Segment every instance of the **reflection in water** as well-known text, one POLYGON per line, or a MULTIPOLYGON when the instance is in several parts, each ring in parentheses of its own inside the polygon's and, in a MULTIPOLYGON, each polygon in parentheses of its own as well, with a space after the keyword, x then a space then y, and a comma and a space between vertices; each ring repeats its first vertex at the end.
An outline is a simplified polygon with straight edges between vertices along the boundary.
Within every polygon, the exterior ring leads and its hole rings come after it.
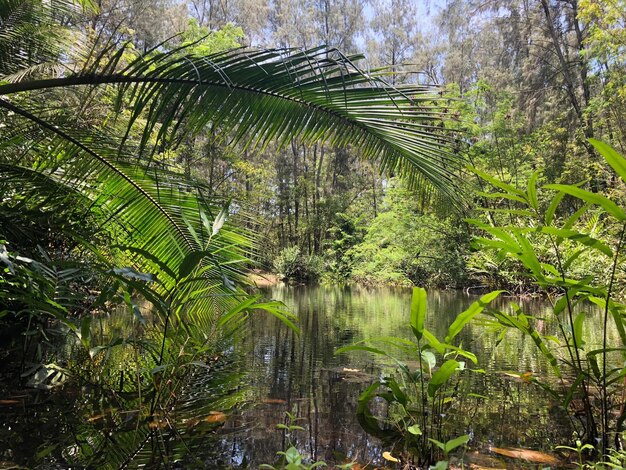
MULTIPOLYGON (((232 465, 270 463, 276 461, 276 452, 285 449, 288 441, 284 431, 276 429, 276 424, 285 422, 285 411, 294 411, 305 430, 292 433, 291 439, 301 452, 314 459, 339 462, 345 459, 379 463, 382 450, 380 441, 365 434, 356 420, 355 412, 358 395, 384 371, 390 371, 390 365, 364 352, 334 355, 335 348, 364 339, 382 336, 399 336, 410 338, 408 324, 411 289, 369 289, 356 287, 319 286, 313 287, 277 285, 267 291, 268 296, 284 302, 299 318, 302 332, 300 337, 272 318, 258 315, 251 320, 251 333, 240 347, 245 353, 256 406, 246 410, 227 423, 223 430, 222 452, 232 465)), ((536 347, 529 338, 513 332, 496 348, 496 336, 476 322, 467 326, 459 336, 463 347, 478 356, 478 367, 485 372, 466 372, 463 389, 446 419, 453 435, 468 433, 473 437, 471 447, 484 449, 490 445, 549 449, 568 440, 571 432, 565 412, 536 386, 510 376, 507 372, 530 372, 535 376, 550 380, 549 366, 537 354, 536 347)), ((428 295, 429 309, 426 327, 442 338, 453 319, 476 299, 458 292, 432 292, 428 295)), ((537 300, 520 303, 523 310, 539 318, 548 317, 546 306, 537 300)), ((540 319, 536 326, 545 335, 550 334, 556 326, 540 319)), ((498 307, 506 308, 507 300, 500 299, 498 307)))
MULTIPOLYGON (((408 325, 411 290, 407 289, 372 289, 334 286, 294 287, 279 285, 267 289, 267 296, 284 302, 299 318, 300 336, 269 315, 252 315, 249 329, 214 367, 201 367, 185 377, 184 386, 177 393, 174 405, 163 417, 150 415, 141 404, 141 397, 71 385, 54 394, 31 390, 4 390, 10 400, 0 403, 0 460, 10 460, 29 467, 64 468, 71 464, 93 468, 119 468, 123 465, 177 468, 257 468, 262 463, 275 463, 277 452, 294 443, 302 453, 313 459, 337 462, 351 461, 381 463, 382 443, 364 433, 354 415, 360 393, 383 373, 393 370, 391 365, 364 352, 336 355, 334 349, 360 340, 382 336, 411 337, 408 325), (285 411, 293 412, 304 431, 294 431, 288 436, 275 425, 286 422, 285 411)), ((548 450, 569 440, 571 430, 564 411, 537 387, 506 374, 511 371, 526 372, 553 382, 547 364, 539 357, 532 340, 514 331, 496 348, 497 336, 479 322, 472 322, 458 335, 463 347, 477 355, 480 371, 466 371, 458 395, 445 419, 451 435, 471 434, 471 447, 482 450, 492 445, 499 447, 523 447, 548 450)), ((457 292, 429 292, 427 327, 441 338, 456 315, 476 299, 457 292)), ((537 317, 536 326, 543 336, 553 334, 556 326, 546 319, 549 313, 540 301, 521 303, 522 310, 537 317)), ((590 347, 601 342, 600 329, 588 331, 586 340, 590 347)), ((120 336, 130 326, 119 322, 120 336)), ((499 299, 499 307, 506 308, 507 300, 499 299)))

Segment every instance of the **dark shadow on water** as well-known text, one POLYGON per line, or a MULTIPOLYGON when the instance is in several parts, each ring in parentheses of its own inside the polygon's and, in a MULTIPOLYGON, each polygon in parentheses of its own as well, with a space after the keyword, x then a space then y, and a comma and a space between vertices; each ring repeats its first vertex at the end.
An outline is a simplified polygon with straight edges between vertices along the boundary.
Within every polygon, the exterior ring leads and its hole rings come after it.
MULTIPOLYGON (((390 365, 363 352, 335 355, 334 350, 362 339, 384 336, 409 336, 408 322, 411 291, 407 289, 322 286, 278 286, 267 289, 268 296, 284 302, 300 318, 301 337, 271 318, 257 316, 250 321, 251 334, 240 346, 247 358, 255 405, 224 426, 222 448, 233 466, 248 461, 255 465, 276 462, 276 452, 285 449, 287 439, 284 431, 276 429, 276 424, 285 422, 285 411, 297 413, 299 423, 305 430, 292 433, 291 439, 302 453, 313 459, 334 462, 351 461, 380 464, 383 448, 379 440, 369 436, 359 426, 355 414, 357 399, 360 393, 380 376, 381 372, 390 370, 390 365), (247 430, 242 433, 235 432, 230 426, 247 430)), ((496 348, 496 337, 480 325, 470 324, 460 335, 463 347, 477 354, 479 372, 466 372, 463 389, 451 415, 446 417, 448 427, 458 435, 467 433, 472 436, 471 447, 484 450, 493 445, 500 447, 524 447, 547 450, 568 441, 572 432, 565 413, 538 387, 506 374, 513 371, 528 372, 547 379, 550 375, 549 367, 537 354, 534 343, 519 335, 511 335, 496 348)), ((435 292, 429 292, 429 329, 442 337, 456 315, 477 299, 455 291, 435 292)), ((540 317, 546 312, 546 306, 536 299, 523 303, 522 307, 540 317)), ((546 335, 554 325, 539 323, 546 335)), ((502 299, 499 304, 506 305, 508 300, 502 299)))
MULTIPOLYGON (((292 443, 307 457, 332 463, 352 462, 381 464, 381 453, 389 448, 363 431, 354 415, 360 392, 393 366, 364 352, 335 355, 336 348, 376 336, 410 336, 408 323, 411 289, 372 289, 334 286, 290 287, 279 285, 266 289, 267 297, 282 301, 299 317, 300 337, 275 318, 263 314, 251 315, 247 333, 236 339, 223 358, 208 368, 194 368, 177 395, 174 406, 155 416, 145 412, 146 396, 107 392, 71 382, 52 393, 24 388, 3 387, 0 404, 0 461, 36 468, 112 468, 145 466, 149 468, 257 468, 262 463, 276 463, 276 453, 292 443), (298 417, 295 423, 305 429, 289 433, 276 428, 278 423, 287 424, 286 411, 298 417)), ((464 348, 476 354, 481 372, 467 371, 450 413, 444 417, 451 434, 471 434, 470 448, 485 452, 490 446, 527 448, 550 451, 557 445, 568 443, 572 432, 564 411, 536 386, 509 375, 510 371, 525 372, 552 381, 548 365, 538 356, 532 340, 512 333, 496 348, 497 337, 477 321, 467 326, 459 336, 464 348)), ((429 292, 429 329, 442 337, 455 316, 476 299, 461 292, 429 292)), ((539 300, 521 304, 523 308, 541 319, 547 309, 539 300)), ((539 320, 536 327, 548 336, 556 325, 539 320)))

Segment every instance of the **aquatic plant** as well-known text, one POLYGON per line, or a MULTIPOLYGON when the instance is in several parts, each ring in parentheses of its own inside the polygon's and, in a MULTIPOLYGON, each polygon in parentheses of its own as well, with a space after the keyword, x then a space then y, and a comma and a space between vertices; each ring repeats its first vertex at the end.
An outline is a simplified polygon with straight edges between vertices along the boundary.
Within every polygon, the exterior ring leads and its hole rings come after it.
MULTIPOLYGON (((535 172, 524 191, 479 171, 473 170, 487 183, 497 189, 493 192, 480 192, 482 197, 499 203, 497 208, 486 206, 487 221, 470 218, 469 222, 487 234, 474 241, 481 250, 494 250, 500 259, 511 259, 523 266, 530 278, 547 297, 552 306, 552 320, 558 324, 558 337, 544 337, 537 325, 541 319, 513 304, 512 312, 490 311, 491 326, 503 340, 507 330, 517 330, 530 338, 551 367, 558 380, 557 385, 533 376, 528 379, 539 385, 555 398, 563 409, 568 411, 582 443, 597 448, 599 455, 606 455, 612 445, 618 448, 626 419, 625 383, 626 371, 626 305, 622 301, 624 282, 622 270, 626 229, 626 211, 617 197, 608 197, 597 192, 583 189, 578 185, 550 184, 538 189, 539 174, 535 172), (601 311, 602 326, 597 343, 592 343, 589 322, 591 308, 601 311), (567 197, 579 202, 576 209, 559 215, 559 206, 567 197), (617 333, 612 340, 610 335, 612 328, 617 333)), ((626 182, 626 160, 608 145, 596 140, 589 141, 622 180, 626 182)))
MULTIPOLYGON (((298 450, 292 439, 292 433, 296 431, 305 431, 305 428, 296 424, 298 420, 296 415, 297 409, 295 406, 292 412, 285 412, 286 424, 280 423, 276 425, 277 429, 283 430, 286 436, 288 448, 284 451, 276 452, 282 462, 276 467, 269 464, 261 464, 258 468, 273 470, 283 469, 286 470, 310 470, 321 467, 327 467, 326 461, 317 461, 310 463, 306 463, 306 457, 301 454, 298 450)), ((345 464, 335 465, 334 468, 350 470, 355 464, 351 462, 345 464)))
POLYGON ((446 459, 451 451, 466 444, 470 438, 469 434, 450 438, 450 430, 445 428, 445 417, 452 406, 457 389, 457 381, 466 368, 466 359, 476 365, 477 360, 474 354, 453 343, 466 324, 483 311, 502 291, 496 291, 485 295, 456 317, 449 327, 444 341, 439 339, 425 327, 427 308, 426 291, 422 288, 413 288, 409 325, 416 341, 395 337, 374 338, 336 349, 336 354, 354 351, 366 351, 390 359, 396 366, 395 372, 372 384, 360 395, 356 412, 360 424, 367 433, 380 438, 388 444, 396 444, 394 448, 406 459, 422 465, 434 464, 441 455, 446 459), (373 416, 370 405, 382 398, 389 406, 385 416, 373 416), (389 351, 394 350, 417 361, 417 367, 413 369, 404 361, 389 351))

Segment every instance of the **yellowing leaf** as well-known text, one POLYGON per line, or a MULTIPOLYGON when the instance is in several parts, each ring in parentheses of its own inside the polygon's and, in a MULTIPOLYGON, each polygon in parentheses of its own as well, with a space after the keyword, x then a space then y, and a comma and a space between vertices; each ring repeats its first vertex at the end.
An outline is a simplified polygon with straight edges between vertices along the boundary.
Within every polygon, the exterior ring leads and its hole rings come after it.
POLYGON ((512 458, 525 460, 531 462, 552 465, 558 465, 562 462, 554 456, 543 452, 520 448, 503 448, 491 447, 489 450, 497 454, 512 458))
POLYGON ((392 462, 399 462, 399 459, 396 458, 392 456, 390 452, 386 451, 382 453, 382 455, 385 460, 392 462))
POLYGON ((226 421, 227 419, 227 415, 222 412, 216 411, 212 411, 202 420, 208 423, 221 423, 226 421))

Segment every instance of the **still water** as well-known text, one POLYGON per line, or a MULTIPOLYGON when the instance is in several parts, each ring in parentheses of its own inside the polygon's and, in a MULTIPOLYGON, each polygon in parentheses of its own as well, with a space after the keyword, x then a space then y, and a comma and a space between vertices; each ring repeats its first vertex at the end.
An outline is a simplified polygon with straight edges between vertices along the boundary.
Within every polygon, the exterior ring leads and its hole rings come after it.
MULTIPOLYGON (((383 374, 394 371, 390 363, 365 351, 335 355, 336 348, 361 340, 384 336, 409 337, 410 289, 275 285, 263 291, 268 298, 281 301, 299 318, 300 336, 269 314, 253 314, 243 335, 232 343, 220 364, 209 371, 200 368, 189 374, 175 405, 158 425, 141 411, 141 396, 105 393, 96 388, 71 383, 52 393, 24 389, 2 391, 9 400, 0 400, 0 469, 4 463, 32 468, 257 468, 262 463, 275 464, 276 454, 293 442, 304 456, 330 463, 354 462, 379 465, 386 447, 378 440, 367 435, 358 424, 355 413, 359 394, 383 374), (288 434, 276 424, 288 424, 286 412, 292 413, 301 429, 288 434)), ((470 451, 487 455, 490 447, 519 447, 550 451, 556 445, 570 443, 572 430, 564 411, 536 386, 512 376, 511 372, 529 373, 544 380, 554 380, 532 341, 513 331, 496 347, 497 335, 479 320, 466 326, 458 337, 463 347, 478 357, 477 371, 465 371, 455 403, 445 421, 450 435, 471 434, 470 451)), ((429 291, 426 327, 442 339, 454 317, 477 299, 456 291, 429 291)), ((541 318, 550 316, 541 301, 519 302, 524 311, 536 317, 535 327, 544 335, 553 334, 556 326, 541 318)), ((508 309, 509 299, 498 299, 496 306, 508 309)), ((403 357, 409 363, 417 358, 403 357)))
MULTIPOLYGON (((222 428, 221 463, 227 465, 270 463, 275 461, 276 452, 285 448, 287 441, 284 431, 275 428, 277 423, 286 423, 285 411, 298 415, 297 424, 306 430, 292 433, 291 439, 302 453, 312 458, 333 462, 355 460, 362 463, 381 463, 381 454, 385 449, 378 440, 365 434, 356 420, 355 412, 358 395, 390 367, 388 363, 364 351, 335 355, 336 348, 361 340, 383 336, 411 337, 408 325, 411 289, 370 289, 355 287, 318 286, 314 287, 277 285, 267 290, 267 296, 284 302, 299 318, 300 337, 275 319, 260 315, 251 319, 251 333, 240 347, 245 354, 254 405, 234 416, 222 428)), ((483 451, 493 445, 499 447, 523 447, 548 450, 569 440, 570 429, 565 414, 536 386, 511 377, 510 372, 530 372, 549 381, 549 367, 538 357, 534 342, 512 331, 496 348, 496 335, 478 322, 466 326, 460 337, 463 347, 477 355, 478 365, 472 367, 485 372, 465 372, 465 392, 483 396, 466 397, 456 407, 456 413, 446 418, 451 429, 456 429, 456 435, 467 433, 472 436, 471 447, 483 451)), ((431 291, 428 296, 427 328, 442 338, 455 317, 478 298, 453 291, 431 291)), ((540 301, 522 302, 523 310, 540 318, 547 311, 540 301)), ((550 334, 550 323, 539 321, 537 328, 544 328, 543 334, 550 334)), ((507 300, 498 300, 496 305, 506 309, 507 300)))

